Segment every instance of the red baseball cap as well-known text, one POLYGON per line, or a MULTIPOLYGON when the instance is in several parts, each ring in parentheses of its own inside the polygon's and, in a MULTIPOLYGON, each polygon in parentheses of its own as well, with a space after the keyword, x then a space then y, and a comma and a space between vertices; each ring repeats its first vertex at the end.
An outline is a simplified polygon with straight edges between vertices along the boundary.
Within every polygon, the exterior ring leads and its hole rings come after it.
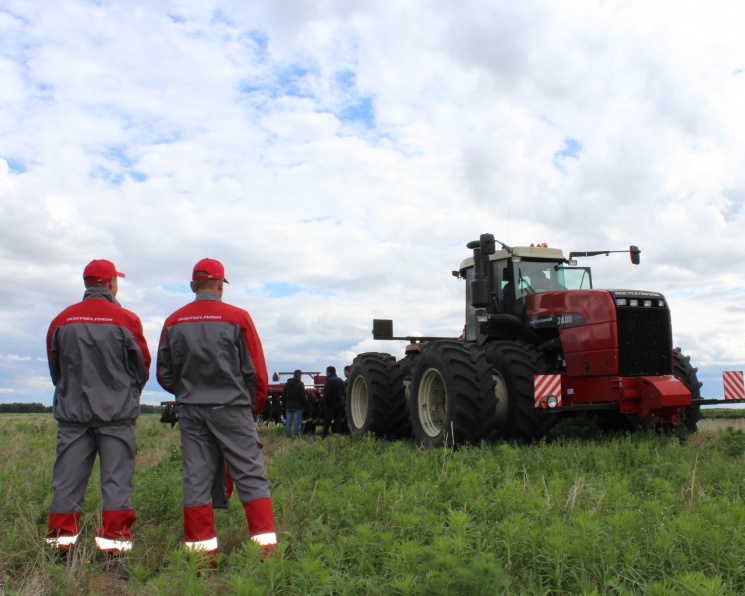
POLYGON ((194 266, 192 280, 210 280, 214 279, 224 281, 225 283, 229 283, 227 279, 225 279, 224 266, 218 261, 210 258, 206 258, 201 260, 194 266), (197 272, 202 272, 202 275, 197 275, 197 272))
POLYGON ((125 277, 125 274, 117 271, 115 266, 111 261, 100 259, 91 261, 85 268, 83 274, 83 279, 94 278, 99 282, 106 282, 116 277, 125 277))

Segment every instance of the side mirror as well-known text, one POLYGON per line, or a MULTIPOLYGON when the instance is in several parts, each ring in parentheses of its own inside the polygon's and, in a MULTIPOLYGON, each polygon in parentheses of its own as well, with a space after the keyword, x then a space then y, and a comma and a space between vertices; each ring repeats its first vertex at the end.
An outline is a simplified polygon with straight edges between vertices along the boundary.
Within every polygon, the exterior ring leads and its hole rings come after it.
POLYGON ((632 264, 636 265, 640 265, 640 256, 641 250, 636 246, 632 244, 629 248, 630 256, 632 264))

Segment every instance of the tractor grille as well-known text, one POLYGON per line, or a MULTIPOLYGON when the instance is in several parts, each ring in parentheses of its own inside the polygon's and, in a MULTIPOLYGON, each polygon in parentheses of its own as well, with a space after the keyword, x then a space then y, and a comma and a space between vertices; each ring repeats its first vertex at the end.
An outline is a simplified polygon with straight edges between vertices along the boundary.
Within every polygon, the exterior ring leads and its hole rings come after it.
POLYGON ((671 333, 669 322, 669 312, 667 308, 630 308, 617 308, 619 352, 619 376, 666 375, 672 374, 671 333))

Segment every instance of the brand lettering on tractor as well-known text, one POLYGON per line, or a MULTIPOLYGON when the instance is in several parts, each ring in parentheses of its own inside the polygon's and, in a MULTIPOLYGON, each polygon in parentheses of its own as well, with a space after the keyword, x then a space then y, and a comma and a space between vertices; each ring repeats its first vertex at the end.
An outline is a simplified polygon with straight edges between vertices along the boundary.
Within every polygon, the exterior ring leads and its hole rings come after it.
POLYGON ((663 296, 658 293, 653 292, 641 291, 613 291, 614 295, 618 296, 635 297, 652 297, 659 298, 663 296))
POLYGON ((534 329, 539 328, 556 327, 561 328, 578 326, 584 324, 585 320, 583 316, 575 313, 566 313, 564 314, 556 314, 552 315, 535 317, 528 320, 528 324, 534 329))

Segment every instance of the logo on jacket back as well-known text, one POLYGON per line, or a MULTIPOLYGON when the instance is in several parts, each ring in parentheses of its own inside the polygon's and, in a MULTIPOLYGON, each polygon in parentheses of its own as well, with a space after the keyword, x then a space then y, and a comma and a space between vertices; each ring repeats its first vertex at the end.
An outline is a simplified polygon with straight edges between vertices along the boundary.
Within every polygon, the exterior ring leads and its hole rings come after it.
POLYGON ((189 316, 181 317, 176 320, 179 322, 194 321, 205 320, 220 320, 223 318, 222 315, 193 315, 189 316))
POLYGON ((80 321, 89 322, 112 322, 115 320, 110 317, 95 317, 77 316, 72 317, 68 317, 65 322, 76 322, 80 321))

